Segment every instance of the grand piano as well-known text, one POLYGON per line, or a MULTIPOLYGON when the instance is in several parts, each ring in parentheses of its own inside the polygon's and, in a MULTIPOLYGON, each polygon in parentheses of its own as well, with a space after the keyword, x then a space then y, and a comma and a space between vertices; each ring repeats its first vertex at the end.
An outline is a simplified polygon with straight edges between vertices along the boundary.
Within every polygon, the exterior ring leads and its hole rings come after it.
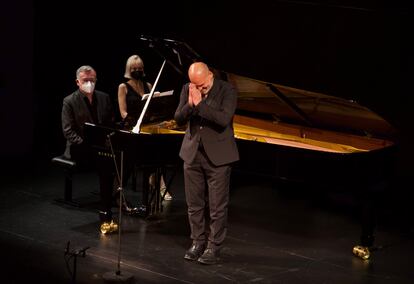
MULTIPOLYGON (((240 154, 240 160, 235 166, 235 170, 256 174, 269 176, 275 179, 307 185, 314 184, 324 186, 347 187, 367 196, 366 206, 362 219, 361 245, 366 248, 372 245, 374 228, 372 206, 369 197, 376 189, 385 187, 392 174, 392 167, 397 141, 397 133, 393 126, 376 113, 354 101, 246 77, 216 69, 210 66, 215 75, 233 84, 238 89, 238 105, 233 123, 240 154)), ((152 52, 166 61, 169 71, 160 75, 166 77, 163 88, 174 88, 174 96, 164 100, 163 113, 157 112, 156 118, 143 124, 139 135, 124 131, 122 141, 129 140, 129 147, 147 145, 156 149, 163 149, 157 157, 137 155, 137 162, 146 163, 152 159, 158 164, 162 164, 164 159, 168 159, 168 163, 179 163, 178 158, 179 148, 186 126, 179 126, 173 119, 174 111, 178 104, 180 90, 182 83, 186 82, 187 71, 190 64, 196 61, 205 61, 185 42, 168 39, 141 36, 140 41, 152 52)))
MULTIPOLYGON (((393 126, 376 113, 354 101, 258 80, 215 69, 210 66, 217 77, 228 81, 234 85, 238 91, 238 105, 234 119, 235 136, 239 147, 241 158, 236 167, 242 170, 290 181, 309 182, 363 184, 387 177, 391 172, 392 160, 397 143, 397 131, 393 126)), ((142 36, 141 40, 162 58, 166 59, 172 73, 172 82, 177 82, 177 74, 181 80, 179 85, 167 87, 175 89, 175 94, 163 108, 165 114, 158 116, 159 120, 142 125, 141 133, 166 135, 171 134, 184 134, 185 127, 177 125, 173 119, 174 112, 178 103, 181 86, 187 81, 187 70, 191 63, 203 60, 186 42, 142 36)), ((162 76, 170 77, 171 73, 162 76)))

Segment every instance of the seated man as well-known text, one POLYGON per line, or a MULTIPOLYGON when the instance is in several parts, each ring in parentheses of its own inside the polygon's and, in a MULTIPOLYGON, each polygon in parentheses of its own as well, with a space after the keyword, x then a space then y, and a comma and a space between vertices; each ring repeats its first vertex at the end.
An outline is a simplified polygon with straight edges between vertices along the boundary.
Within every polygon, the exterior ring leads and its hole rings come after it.
POLYGON ((114 176, 114 168, 112 159, 104 159, 97 161, 97 155, 84 141, 84 123, 87 122, 108 126, 112 125, 114 119, 114 115, 111 101, 109 95, 101 91, 95 90, 96 78, 96 71, 90 66, 81 66, 76 72, 76 83, 79 88, 71 94, 64 98, 62 112, 62 126, 64 137, 67 139, 65 152, 64 156, 75 161, 82 168, 91 166, 96 168, 98 172, 100 187, 101 207, 99 213, 101 223, 101 231, 104 233, 117 231, 118 225, 113 221, 111 207, 112 207, 114 176))

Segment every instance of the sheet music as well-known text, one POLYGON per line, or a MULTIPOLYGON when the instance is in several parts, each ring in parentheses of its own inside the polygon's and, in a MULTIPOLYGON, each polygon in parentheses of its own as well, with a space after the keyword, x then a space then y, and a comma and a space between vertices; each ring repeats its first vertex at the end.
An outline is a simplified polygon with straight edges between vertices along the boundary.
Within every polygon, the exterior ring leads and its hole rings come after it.
MULTIPOLYGON (((171 91, 159 92, 154 92, 153 97, 158 97, 169 96, 173 94, 173 90, 169 90, 171 91)), ((148 98, 149 94, 150 93, 143 95, 141 100, 146 100, 148 98)))

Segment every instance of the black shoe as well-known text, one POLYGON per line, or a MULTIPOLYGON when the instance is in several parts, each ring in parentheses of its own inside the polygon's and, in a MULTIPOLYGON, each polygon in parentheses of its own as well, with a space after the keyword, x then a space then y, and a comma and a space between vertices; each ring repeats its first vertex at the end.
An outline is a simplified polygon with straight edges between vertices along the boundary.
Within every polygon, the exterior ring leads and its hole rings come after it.
POLYGON ((204 250, 205 246, 204 244, 198 244, 200 245, 194 244, 186 251, 184 258, 184 259, 188 260, 193 261, 197 260, 202 254, 204 250))
POLYGON ((220 259, 219 258, 219 250, 214 250, 211 248, 207 248, 204 252, 197 260, 199 262, 203 264, 212 265, 218 263, 220 259))

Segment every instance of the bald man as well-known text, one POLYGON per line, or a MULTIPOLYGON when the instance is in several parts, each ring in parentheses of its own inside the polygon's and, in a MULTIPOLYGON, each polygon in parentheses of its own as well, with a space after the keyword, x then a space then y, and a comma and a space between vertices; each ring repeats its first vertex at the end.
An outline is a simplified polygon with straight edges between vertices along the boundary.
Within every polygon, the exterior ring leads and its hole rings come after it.
POLYGON ((227 225, 227 211, 229 199, 229 186, 232 163, 236 162, 239 158, 238 150, 235 141, 232 121, 237 103, 237 92, 232 85, 215 77, 206 64, 199 62, 192 64, 188 71, 190 82, 184 85, 181 92, 180 99, 174 118, 179 125, 188 124, 179 155, 184 160, 184 176, 186 200, 188 208, 188 215, 191 232, 192 245, 186 252, 184 258, 191 261, 197 261, 204 264, 214 264, 219 261, 220 251, 226 235, 227 225))

